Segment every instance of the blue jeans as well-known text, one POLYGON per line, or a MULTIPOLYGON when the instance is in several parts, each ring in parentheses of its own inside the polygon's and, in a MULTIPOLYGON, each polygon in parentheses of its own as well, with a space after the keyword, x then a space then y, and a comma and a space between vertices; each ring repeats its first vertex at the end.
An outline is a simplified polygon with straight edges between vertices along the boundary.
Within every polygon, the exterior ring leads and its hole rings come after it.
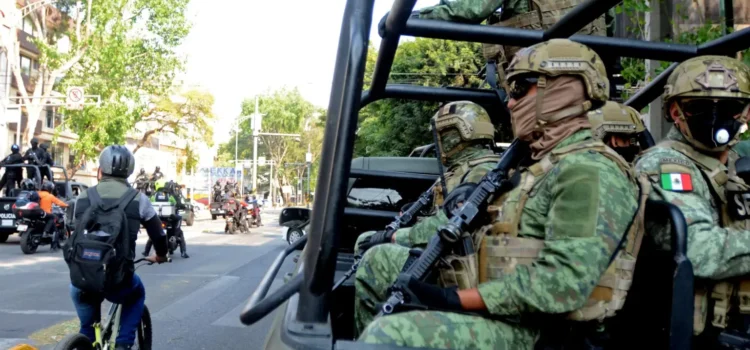
POLYGON ((93 342, 95 337, 93 323, 101 321, 101 303, 105 299, 113 303, 119 303, 122 307, 120 324, 120 328, 116 340, 116 344, 127 345, 133 345, 135 342, 137 328, 139 324, 144 307, 145 301, 145 289, 143 284, 138 276, 134 274, 131 286, 114 292, 102 295, 98 294, 85 293, 71 284, 70 289, 71 297, 75 306, 81 324, 80 329, 80 333, 85 335, 93 342))

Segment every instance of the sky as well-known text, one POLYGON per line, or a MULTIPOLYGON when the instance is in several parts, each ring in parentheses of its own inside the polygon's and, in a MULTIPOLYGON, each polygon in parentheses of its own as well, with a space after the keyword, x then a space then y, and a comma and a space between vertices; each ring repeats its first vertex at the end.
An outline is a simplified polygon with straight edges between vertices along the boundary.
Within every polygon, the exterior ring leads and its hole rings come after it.
MULTIPOLYGON (((326 0, 318 1, 300 0, 246 1, 234 0, 223 2, 204 0, 191 0, 188 11, 188 18, 194 26, 179 50, 187 57, 186 70, 182 78, 185 85, 199 85, 213 94, 215 98, 214 112, 218 120, 214 133, 214 142, 219 143, 229 141, 233 121, 241 112, 242 99, 282 86, 297 87, 305 98, 316 105, 327 108, 345 0, 326 0), (231 2, 232 6, 216 6, 218 2, 225 5, 231 2)), ((377 32, 377 23, 391 8, 393 0, 376 0, 370 38, 377 46, 380 41, 377 32)), ((439 0, 418 0, 415 9, 437 4, 439 0)))

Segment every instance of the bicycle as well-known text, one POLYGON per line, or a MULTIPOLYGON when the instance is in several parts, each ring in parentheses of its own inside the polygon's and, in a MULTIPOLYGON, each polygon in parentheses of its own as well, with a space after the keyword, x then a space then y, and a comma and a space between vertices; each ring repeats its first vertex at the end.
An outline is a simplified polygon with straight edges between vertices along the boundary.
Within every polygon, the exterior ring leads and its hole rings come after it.
MULTIPOLYGON (((121 311, 121 304, 113 303, 104 319, 94 324, 95 338, 93 342, 86 336, 80 333, 71 334, 66 336, 56 345, 55 350, 105 350, 109 349, 114 350, 116 340, 120 326, 121 311)), ((152 325, 149 308, 144 303, 144 308, 141 317, 140 323, 137 329, 136 341, 134 349, 145 350, 152 350, 152 325)), ((146 261, 145 257, 134 261, 135 264, 146 261)), ((139 265, 135 268, 136 270, 143 265, 154 265, 153 261, 148 263, 139 265)), ((168 258, 167 262, 171 262, 172 258, 168 258)))

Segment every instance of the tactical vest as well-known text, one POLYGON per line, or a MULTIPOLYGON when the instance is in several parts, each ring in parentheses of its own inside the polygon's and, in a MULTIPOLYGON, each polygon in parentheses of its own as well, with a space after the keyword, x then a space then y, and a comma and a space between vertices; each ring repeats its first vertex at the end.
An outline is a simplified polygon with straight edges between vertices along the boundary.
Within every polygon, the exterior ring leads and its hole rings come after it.
MULTIPOLYGON (((584 0, 527 0, 530 11, 522 14, 519 14, 507 20, 501 21, 495 16, 489 18, 488 22, 490 25, 523 29, 538 30, 545 30, 556 23, 571 10, 578 5, 586 1, 584 0)), ((515 54, 522 47, 512 46, 506 46, 494 44, 483 44, 483 54, 486 60, 495 60, 499 65, 503 63, 510 62, 515 54)), ((606 29, 605 16, 602 15, 579 31, 578 34, 582 34, 606 36, 606 29)))
MULTIPOLYGON (((721 227, 729 227, 744 230, 750 230, 750 213, 743 194, 750 194, 750 187, 736 174, 735 163, 739 157, 735 152, 729 152, 728 166, 723 165, 718 159, 703 154, 695 150, 687 144, 675 141, 664 141, 657 147, 665 147, 677 151, 693 161, 700 171, 702 176, 709 186, 710 191, 715 202, 719 209, 719 220, 721 227)), ((750 314, 750 278, 732 278, 714 283, 710 281, 702 280, 696 281, 695 288, 694 334, 701 334, 705 328, 708 314, 708 302, 709 296, 714 301, 713 314, 711 323, 714 327, 725 329, 728 323, 728 311, 734 307, 738 307, 740 314, 750 314)))
MULTIPOLYGON (((446 187, 451 190, 464 182, 466 177, 475 166, 485 163, 496 163, 500 161, 500 156, 492 154, 489 154, 478 158, 467 161, 463 161, 450 167, 445 174, 446 187)), ((436 209, 442 206, 444 200, 448 193, 443 193, 442 186, 438 185, 433 192, 434 203, 433 207, 436 209)), ((436 180, 439 184, 440 179, 436 180)))
POLYGON ((488 209, 492 219, 491 223, 480 228, 475 236, 482 237, 479 252, 479 283, 497 279, 511 272, 519 265, 529 265, 538 259, 544 244, 544 239, 518 236, 523 210, 527 200, 535 195, 549 172, 563 157, 580 152, 591 151, 601 154, 614 162, 626 174, 633 184, 639 185, 640 193, 637 212, 634 220, 626 233, 627 245, 620 249, 600 279, 583 307, 568 314, 567 318, 574 321, 602 320, 615 314, 624 304, 627 293, 631 285, 637 257, 645 230, 643 221, 645 205, 651 187, 646 176, 635 178, 629 164, 618 154, 600 141, 588 140, 553 151, 526 170, 522 171, 519 186, 492 202, 488 209))
MULTIPOLYGON (((437 265, 439 276, 439 284, 447 287, 456 286, 460 289, 466 289, 476 287, 478 279, 477 270, 477 259, 476 248, 473 254, 459 255, 452 254, 441 258, 437 265)), ((500 156, 493 154, 489 154, 469 161, 462 162, 452 167, 446 175, 446 186, 451 190, 465 182, 467 177, 473 168, 485 163, 491 163, 495 164, 500 161, 500 156)), ((476 247, 480 246, 476 240, 472 246, 476 247)))

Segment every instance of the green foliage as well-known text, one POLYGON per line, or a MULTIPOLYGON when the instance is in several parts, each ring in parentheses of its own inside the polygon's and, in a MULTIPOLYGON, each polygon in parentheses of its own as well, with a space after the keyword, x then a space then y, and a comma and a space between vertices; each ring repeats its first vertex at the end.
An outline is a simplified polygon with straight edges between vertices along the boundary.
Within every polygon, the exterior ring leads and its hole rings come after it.
POLYGON ((150 104, 150 108, 137 120, 145 127, 139 131, 144 132, 137 141, 135 152, 149 141, 151 137, 160 133, 170 133, 189 142, 200 141, 208 145, 212 145, 214 116, 212 110, 215 98, 208 92, 194 90, 190 90, 175 96, 156 96, 150 104))
MULTIPOLYGON (((418 39, 400 44, 393 63, 389 83, 399 83, 426 86, 479 87, 483 81, 477 74, 482 68, 485 62, 481 54, 481 44, 475 43, 417 38, 418 39)), ((429 121, 439 104, 410 100, 385 99, 374 103, 360 111, 358 136, 355 142, 355 156, 403 156, 408 154, 413 148, 434 142, 429 129, 429 121)), ((365 89, 369 88, 372 79, 377 53, 372 44, 368 51, 365 79, 365 89)))
MULTIPOLYGON (((56 90, 64 91, 69 86, 83 86, 87 95, 100 95, 101 107, 85 107, 82 111, 66 110, 66 128, 79 135, 79 140, 71 147, 77 158, 76 163, 70 165, 76 168, 86 160, 95 158, 102 147, 117 143, 124 143, 126 133, 134 127, 144 116, 148 116, 149 101, 142 96, 156 96, 156 101, 165 99, 176 73, 182 69, 184 62, 176 50, 191 28, 185 17, 185 12, 189 0, 99 0, 83 3, 83 14, 90 10, 90 18, 83 19, 79 31, 73 26, 60 26, 46 42, 37 40, 41 53, 40 62, 51 70, 61 70, 65 75, 56 90), (56 44, 64 35, 70 38, 71 50, 68 54, 57 51, 56 44), (75 55, 80 55, 80 59, 75 60, 75 55), (71 64, 66 70, 65 64, 71 64)), ((72 8, 72 0, 59 3, 60 9, 72 8)))
MULTIPOLYGON (((279 180, 280 185, 289 184, 296 184, 300 174, 297 167, 290 166, 284 167, 282 163, 304 163, 309 144, 313 156, 312 187, 317 173, 317 163, 323 143, 323 132, 325 125, 325 110, 320 109, 304 99, 297 88, 284 88, 274 91, 269 91, 258 97, 260 114, 264 114, 261 133, 301 134, 298 138, 294 137, 259 135, 258 154, 276 162, 274 169, 274 178, 279 180)), ((238 143, 237 154, 238 159, 253 159, 252 118, 240 123, 239 133, 233 132, 230 141, 219 146, 218 159, 221 165, 232 166, 235 158, 235 143, 238 143)), ((242 105, 242 115, 248 116, 255 112, 255 97, 243 100, 242 105)), ((258 167, 258 174, 267 173, 268 169, 263 167, 258 167)))

